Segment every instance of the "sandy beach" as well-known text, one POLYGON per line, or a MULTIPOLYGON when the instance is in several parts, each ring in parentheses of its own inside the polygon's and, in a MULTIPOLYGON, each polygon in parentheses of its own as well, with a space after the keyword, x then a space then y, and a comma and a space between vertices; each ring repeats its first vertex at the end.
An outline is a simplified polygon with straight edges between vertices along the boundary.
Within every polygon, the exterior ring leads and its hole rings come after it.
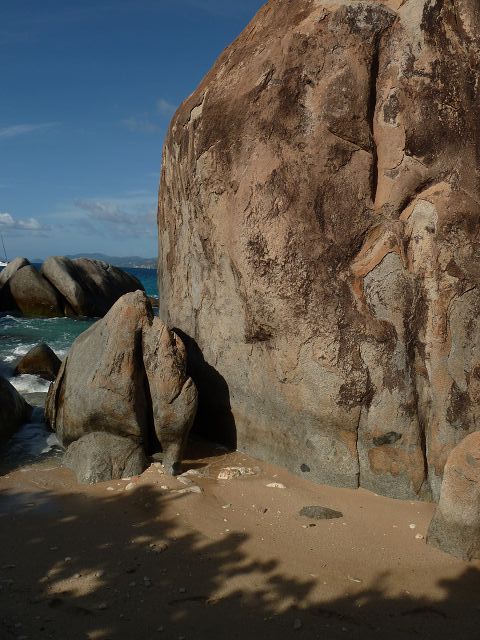
POLYGON ((480 618, 480 562, 465 563, 427 546, 424 539, 434 504, 396 501, 361 490, 356 491, 317 485, 239 453, 230 453, 198 443, 192 446, 184 468, 195 471, 179 479, 166 475, 158 462, 139 477, 90 486, 77 485, 72 473, 53 460, 7 472, 0 479, 0 637, 21 639, 60 638, 103 640, 110 638, 160 638, 193 640, 201 638, 453 638, 479 638, 480 618), (318 521, 298 515, 302 507, 317 505, 340 511, 343 517, 318 521), (251 474, 220 481, 217 476, 225 467, 239 467, 251 474))

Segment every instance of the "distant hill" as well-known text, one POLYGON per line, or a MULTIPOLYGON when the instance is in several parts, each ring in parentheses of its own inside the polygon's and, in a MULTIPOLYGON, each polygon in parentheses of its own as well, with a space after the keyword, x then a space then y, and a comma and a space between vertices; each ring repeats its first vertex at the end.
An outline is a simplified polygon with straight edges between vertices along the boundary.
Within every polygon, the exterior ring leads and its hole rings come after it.
POLYGON ((99 253, 81 253, 83 254, 68 255, 67 257, 71 259, 80 258, 87 258, 100 260, 119 267, 134 268, 157 269, 157 258, 145 258, 137 256, 129 256, 125 257, 111 256, 99 253))

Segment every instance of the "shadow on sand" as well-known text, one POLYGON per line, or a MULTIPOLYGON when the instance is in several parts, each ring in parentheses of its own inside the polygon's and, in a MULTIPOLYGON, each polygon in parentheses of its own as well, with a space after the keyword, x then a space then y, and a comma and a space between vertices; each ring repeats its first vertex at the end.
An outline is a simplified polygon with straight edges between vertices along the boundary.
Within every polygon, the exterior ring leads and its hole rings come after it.
POLYGON ((459 579, 442 582, 444 596, 440 600, 416 599, 407 594, 392 599, 385 597, 384 582, 388 576, 382 576, 352 596, 320 600, 311 596, 317 582, 310 577, 298 580, 282 575, 279 560, 273 554, 253 561, 245 552, 246 535, 229 533, 221 540, 213 541, 184 525, 180 528, 175 513, 180 501, 204 499, 208 497, 163 493, 151 486, 140 486, 134 491, 123 491, 106 496, 67 489, 64 493, 42 490, 32 493, 10 489, 0 492, 0 637, 6 640, 11 638, 134 639, 158 638, 178 639, 281 639, 294 637, 327 639, 346 638, 399 638, 472 639, 480 637, 480 571, 467 567, 459 579))

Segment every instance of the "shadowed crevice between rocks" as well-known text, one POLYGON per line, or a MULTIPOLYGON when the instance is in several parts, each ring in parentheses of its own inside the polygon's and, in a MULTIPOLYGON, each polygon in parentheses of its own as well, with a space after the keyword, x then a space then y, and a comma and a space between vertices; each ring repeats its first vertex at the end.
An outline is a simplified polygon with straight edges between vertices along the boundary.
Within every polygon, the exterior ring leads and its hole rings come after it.
POLYGON ((191 432, 208 440, 225 446, 234 451, 237 447, 237 437, 235 421, 231 408, 229 388, 225 379, 215 368, 206 361, 200 348, 194 339, 178 328, 174 327, 173 331, 182 339, 187 351, 187 376, 191 377, 198 389, 199 401, 196 417, 191 432))

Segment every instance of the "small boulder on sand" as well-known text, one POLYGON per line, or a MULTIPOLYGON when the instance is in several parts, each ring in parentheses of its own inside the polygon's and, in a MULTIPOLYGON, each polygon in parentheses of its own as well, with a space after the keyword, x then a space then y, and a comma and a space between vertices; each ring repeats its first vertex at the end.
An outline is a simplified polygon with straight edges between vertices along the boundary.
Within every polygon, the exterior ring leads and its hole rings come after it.
POLYGON ((26 374, 37 375, 47 380, 55 380, 61 365, 61 361, 50 347, 46 343, 42 343, 32 348, 18 363, 15 370, 16 375, 26 374))
POLYGON ((90 484, 139 475, 147 468, 148 464, 142 445, 127 438, 103 432, 92 432, 72 443, 67 449, 63 459, 63 465, 74 472, 78 481, 83 484, 90 484))
POLYGON ((443 551, 465 560, 480 558, 480 432, 476 432, 469 435, 460 442, 450 454, 445 467, 440 499, 430 525, 427 536, 427 542, 443 551))

